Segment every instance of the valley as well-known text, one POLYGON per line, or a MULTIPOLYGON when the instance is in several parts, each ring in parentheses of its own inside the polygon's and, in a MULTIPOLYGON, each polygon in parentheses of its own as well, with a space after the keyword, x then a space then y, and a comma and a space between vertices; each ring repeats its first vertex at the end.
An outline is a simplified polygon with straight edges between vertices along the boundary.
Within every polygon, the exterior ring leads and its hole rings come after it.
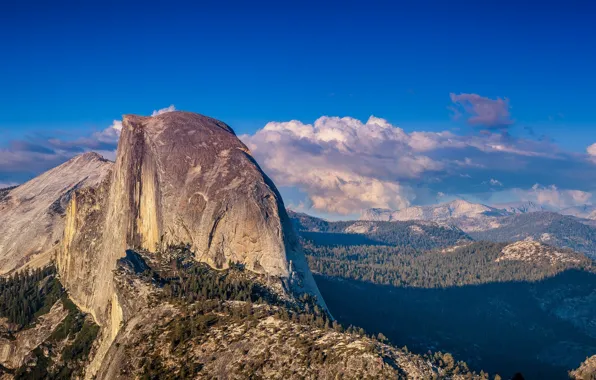
POLYGON ((596 325, 593 318, 596 312, 596 275, 577 271, 568 271, 551 278, 534 283, 495 283, 473 286, 452 287, 444 289, 430 289, 395 287, 316 275, 316 281, 332 313, 341 323, 360 325, 372 333, 381 332, 393 343, 406 346, 414 353, 442 351, 452 353, 455 358, 467 362, 472 370, 483 369, 491 373, 499 373, 504 379, 520 371, 526 379, 566 379, 568 371, 578 367, 586 358, 596 353, 596 325))
POLYGON ((596 267, 593 260, 568 248, 559 248, 534 241, 503 242, 475 241, 458 229, 447 229, 439 223, 424 221, 368 222, 368 229, 360 228, 356 234, 353 226, 361 222, 323 222, 292 214, 302 237, 303 246, 319 287, 332 313, 341 323, 359 325, 374 333, 382 332, 394 344, 405 345, 414 353, 442 351, 452 353, 456 359, 467 362, 472 369, 498 373, 505 378, 520 371, 526 379, 563 379, 596 350, 596 267), (386 232, 382 236, 400 235, 397 243, 379 237, 379 230, 386 232), (426 239, 423 243, 415 239, 423 227, 426 239), (445 235, 445 231, 460 231, 461 235, 445 235))

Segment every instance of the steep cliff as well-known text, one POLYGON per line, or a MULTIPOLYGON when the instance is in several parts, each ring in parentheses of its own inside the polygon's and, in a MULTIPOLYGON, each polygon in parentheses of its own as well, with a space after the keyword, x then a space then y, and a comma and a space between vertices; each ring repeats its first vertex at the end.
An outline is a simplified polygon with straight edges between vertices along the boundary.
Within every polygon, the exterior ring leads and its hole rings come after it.
POLYGON ((64 226, 64 217, 65 209, 73 192, 77 189, 82 189, 95 186, 106 177, 112 164, 95 153, 87 153, 76 157, 61 165, 7 192, 0 197, 0 275, 18 270, 24 266, 35 267, 42 267, 48 264, 51 258, 51 254, 58 248, 58 241, 62 238, 64 226))
POLYGON ((156 252, 170 245, 188 244, 197 261, 205 262, 217 269, 225 269, 230 261, 244 264, 251 271, 281 278, 288 291, 295 293, 309 293, 317 296, 319 303, 324 305, 276 188, 258 166, 247 149, 228 126, 212 118, 185 112, 172 112, 152 117, 125 116, 115 164, 111 173, 100 185, 75 191, 67 209, 63 243, 57 259, 61 280, 76 304, 84 311, 91 313, 102 327, 101 345, 87 375, 95 373, 122 326, 134 312, 128 302, 121 301, 114 285, 114 271, 118 259, 124 256, 127 248, 156 252))

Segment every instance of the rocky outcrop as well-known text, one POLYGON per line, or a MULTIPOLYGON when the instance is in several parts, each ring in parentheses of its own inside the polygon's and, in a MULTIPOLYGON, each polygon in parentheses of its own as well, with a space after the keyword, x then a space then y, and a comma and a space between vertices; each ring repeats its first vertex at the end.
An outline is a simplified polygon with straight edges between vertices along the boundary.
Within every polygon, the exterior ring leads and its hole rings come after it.
POLYGON ((69 312, 63 306, 62 301, 57 301, 48 313, 40 317, 33 327, 21 330, 8 339, 0 336, 0 364, 8 368, 15 369, 22 365, 24 361, 33 349, 37 347, 49 337, 63 320, 69 312))
POLYGON ((551 265, 566 263, 577 264, 581 263, 583 256, 568 250, 559 249, 534 241, 529 240, 525 241, 520 241, 510 244, 503 248, 500 256, 495 260, 496 262, 505 261, 543 262, 545 262, 551 265))
POLYGON ((578 369, 574 370, 569 373, 570 378, 577 380, 596 380, 596 355, 586 359, 578 369))
POLYGON ((230 261, 242 263, 248 270, 282 278, 290 292, 310 292, 324 305, 293 230, 280 196, 274 185, 261 170, 246 147, 226 124, 211 118, 186 112, 171 112, 152 117, 125 115, 116 160, 112 172, 100 185, 79 190, 74 193, 67 209, 63 243, 57 258, 61 280, 73 300, 83 311, 90 312, 103 328, 98 354, 87 375, 93 375, 128 316, 134 314, 119 297, 114 285, 114 271, 118 259, 125 256, 126 249, 139 249, 156 252, 171 244, 188 244, 198 260, 220 269, 226 268, 230 261))
POLYGON ((25 266, 34 267, 42 267, 48 264, 63 235, 65 209, 73 192, 77 189, 82 189, 95 186, 105 178, 112 164, 95 153, 87 153, 76 157, 65 163, 17 187, 3 193, 0 197, 0 275, 21 269, 25 266))

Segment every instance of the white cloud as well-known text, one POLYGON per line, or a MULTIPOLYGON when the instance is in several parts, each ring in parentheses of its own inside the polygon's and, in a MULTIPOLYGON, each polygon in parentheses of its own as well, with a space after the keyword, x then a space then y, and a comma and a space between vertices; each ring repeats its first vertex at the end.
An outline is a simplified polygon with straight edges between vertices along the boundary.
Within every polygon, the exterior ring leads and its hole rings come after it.
MULTIPOLYGON (((570 158, 550 142, 511 138, 508 134, 488 132, 464 136, 447 131, 439 132, 416 131, 409 133, 383 119, 372 116, 365 122, 353 118, 323 116, 310 125, 297 120, 285 122, 270 122, 252 135, 241 136, 260 164, 278 186, 296 187, 307 196, 309 205, 318 211, 346 214, 356 214, 369 207, 400 209, 414 203, 424 203, 436 200, 437 193, 464 194, 478 190, 467 178, 489 177, 485 184, 505 190, 504 179, 510 187, 509 191, 516 188, 517 179, 547 166, 538 163, 547 161, 552 167, 553 161, 560 161, 556 168, 564 167, 570 158), (496 180, 492 175, 500 175, 496 180)), ((551 202, 570 203, 579 193, 566 192, 551 202)), ((547 202, 547 194, 544 189, 541 199, 547 202)), ((517 199, 526 192, 514 193, 517 199)))
POLYGON ((587 153, 591 156, 592 156, 596 157, 596 143, 595 143, 591 145, 587 148, 587 153))
POLYGON ((152 116, 156 116, 164 113, 176 111, 176 109, 174 105, 171 105, 168 107, 157 110, 154 110, 151 115, 152 116))
POLYGON ((530 200, 541 205, 549 206, 558 209, 587 204, 591 204, 592 193, 579 190, 559 189, 556 185, 544 186, 536 183, 529 191, 518 190, 521 200, 530 200))
POLYGON ((271 122, 251 136, 245 134, 242 138, 265 169, 273 178, 277 185, 298 187, 307 193, 314 209, 344 214, 356 213, 369 207, 400 208, 408 206, 415 196, 409 185, 403 183, 404 179, 417 178, 424 173, 441 170, 444 165, 419 152, 422 140, 418 137, 414 139, 400 128, 393 126, 384 119, 372 117, 365 123, 353 118, 321 117, 312 124, 305 124, 299 121, 271 122))

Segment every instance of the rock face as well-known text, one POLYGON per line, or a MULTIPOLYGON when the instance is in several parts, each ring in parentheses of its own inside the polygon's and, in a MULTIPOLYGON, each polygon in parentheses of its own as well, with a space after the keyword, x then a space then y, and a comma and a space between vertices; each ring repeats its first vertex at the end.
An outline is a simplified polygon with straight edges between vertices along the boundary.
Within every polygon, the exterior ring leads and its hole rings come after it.
POLYGON ((119 258, 124 257, 126 249, 139 249, 154 252, 168 245, 189 244, 197 259, 219 269, 227 268, 229 261, 243 263, 249 270, 282 278, 290 291, 312 293, 324 305, 277 190, 274 185, 261 170, 246 147, 226 124, 211 118, 186 112, 171 112, 152 117, 125 115, 116 160, 112 172, 99 186, 75 192, 68 207, 63 242, 57 261, 61 280, 73 300, 83 310, 91 313, 102 327, 102 343, 95 361, 90 368, 91 375, 98 368, 104 355, 131 313, 118 298, 113 281, 113 271, 119 258))
POLYGON ((22 185, 0 194, 0 274, 5 274, 19 269, 26 265, 32 267, 40 267, 45 265, 50 261, 51 255, 58 247, 58 241, 62 238, 64 227, 64 213, 73 191, 97 185, 108 173, 112 163, 104 159, 96 153, 88 153, 76 157, 22 185))
POLYGON ((579 368, 569 373, 570 378, 577 380, 596 380, 596 355, 586 359, 579 368))

